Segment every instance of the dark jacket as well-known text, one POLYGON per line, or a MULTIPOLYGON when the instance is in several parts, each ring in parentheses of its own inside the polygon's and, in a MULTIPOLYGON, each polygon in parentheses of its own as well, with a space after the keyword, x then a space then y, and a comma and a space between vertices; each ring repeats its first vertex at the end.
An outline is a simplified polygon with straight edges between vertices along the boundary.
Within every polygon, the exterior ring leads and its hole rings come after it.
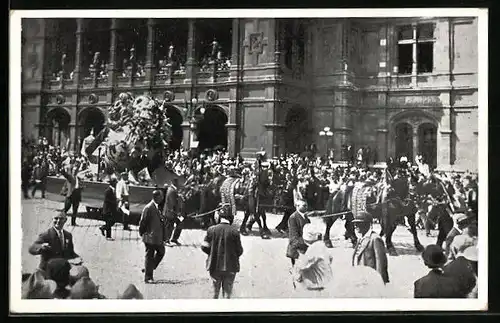
POLYGON ((159 245, 163 244, 163 237, 164 227, 159 209, 155 205, 153 200, 144 207, 139 223, 139 233, 142 237, 143 242, 147 244, 159 245))
POLYGON ((73 259, 79 257, 75 252, 71 233, 63 229, 64 241, 64 249, 62 249, 61 242, 57 233, 55 229, 52 227, 46 231, 40 234, 37 239, 32 245, 29 249, 29 253, 33 255, 41 255, 39 267, 42 270, 46 270, 47 262, 51 259, 56 258, 73 259), (40 250, 43 243, 48 243, 50 247, 50 250, 44 251, 40 250))
POLYGON ((104 198, 102 214, 105 216, 112 216, 116 214, 118 206, 118 203, 114 189, 110 186, 108 186, 105 191, 104 198))
POLYGON ((293 259, 298 259, 299 255, 299 250, 303 252, 307 251, 307 245, 304 241, 302 237, 303 233, 303 228, 305 224, 310 223, 309 217, 300 215, 296 210, 288 220, 288 225, 289 231, 288 233, 289 237, 289 241, 287 249, 286 256, 293 259))
POLYGON ((364 237, 359 240, 355 248, 353 256, 352 261, 353 266, 367 266, 372 268, 378 271, 382 278, 385 284, 389 282, 388 267, 388 262, 386 253, 386 249, 383 241, 377 233, 373 232, 368 236, 364 237))
POLYGON ((202 247, 202 249, 208 256, 206 263, 206 268, 210 273, 218 271, 231 272, 235 273, 240 271, 239 257, 243 254, 243 248, 241 242, 240 234, 237 228, 227 223, 221 223, 208 228, 202 247))
POLYGON ((461 297, 457 289, 455 281, 450 277, 446 275, 438 270, 435 269, 430 271, 427 275, 421 278, 414 282, 414 298, 459 298, 461 297))
POLYGON ((457 286, 458 292, 459 297, 465 298, 472 290, 476 284, 476 277, 470 261, 466 259, 462 256, 459 256, 444 267, 444 274, 450 277, 454 281, 453 284, 457 286))

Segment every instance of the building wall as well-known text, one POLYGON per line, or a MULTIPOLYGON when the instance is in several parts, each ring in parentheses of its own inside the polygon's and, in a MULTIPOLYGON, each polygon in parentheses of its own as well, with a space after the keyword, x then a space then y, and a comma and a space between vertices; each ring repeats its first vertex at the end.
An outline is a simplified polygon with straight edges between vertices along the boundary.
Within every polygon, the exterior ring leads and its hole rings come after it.
MULTIPOLYGON (((437 166, 442 169, 477 170, 477 33, 477 20, 472 18, 322 19, 294 19, 295 32, 301 26, 304 30, 305 56, 301 65, 296 41, 292 48, 294 65, 290 68, 284 64, 284 20, 265 18, 260 19, 243 18, 233 20, 232 66, 230 71, 211 76, 197 74, 191 79, 177 76, 130 79, 117 76, 110 81, 93 83, 91 79, 82 79, 80 83, 51 81, 47 75, 48 57, 54 53, 50 37, 55 26, 50 19, 30 19, 23 22, 23 82, 22 87, 23 133, 26 138, 44 134, 43 128, 46 114, 50 109, 63 108, 71 115, 72 142, 76 142, 80 130, 79 117, 86 108, 95 107, 105 111, 121 91, 172 98, 169 103, 183 115, 184 143, 188 145, 190 133, 185 107, 194 95, 198 98, 200 107, 203 103, 223 109, 228 117, 228 143, 233 153, 241 152, 244 157, 253 157, 255 152, 263 148, 272 155, 284 154, 286 145, 286 117, 290 110, 299 108, 306 111, 308 125, 303 137, 317 144, 320 152, 326 152, 326 147, 335 148, 337 160, 343 145, 369 146, 377 150, 378 162, 383 162, 395 153, 394 130, 397 122, 407 122, 416 127, 425 122, 433 123, 437 128, 437 166), (398 71, 397 34, 401 25, 428 23, 434 24, 433 69, 431 73, 407 75, 401 75, 398 71), (328 142, 318 134, 325 127, 330 127, 335 136, 328 142), (210 101, 207 94, 211 89, 217 92, 215 101, 210 101), (97 98, 97 102, 90 102, 93 95, 97 98)), ((110 43, 110 54, 114 47, 110 43)))

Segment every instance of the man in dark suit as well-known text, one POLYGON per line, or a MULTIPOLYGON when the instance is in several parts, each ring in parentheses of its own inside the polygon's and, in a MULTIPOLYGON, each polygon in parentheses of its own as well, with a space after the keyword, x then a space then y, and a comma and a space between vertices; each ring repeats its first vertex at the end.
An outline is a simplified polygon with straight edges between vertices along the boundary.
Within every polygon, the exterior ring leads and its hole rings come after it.
POLYGON ((83 259, 75 252, 71 233, 63 229, 64 225, 68 219, 64 212, 60 212, 53 217, 53 226, 46 231, 40 234, 36 240, 29 249, 30 254, 35 255, 41 255, 41 258, 39 266, 40 269, 45 271, 47 267, 47 263, 50 259, 57 258, 63 258, 69 260, 74 264, 81 264, 83 259))
POLYGON ((445 274, 444 273, 442 268, 446 261, 446 257, 441 247, 437 245, 428 245, 423 251, 422 256, 425 265, 432 270, 425 276, 414 282, 414 298, 459 298, 460 296, 457 286, 453 278, 445 274))
POLYGON ((180 245, 178 240, 182 231, 183 224, 182 222, 182 218, 180 214, 180 207, 178 191, 178 178, 174 177, 171 184, 168 187, 165 194, 165 201, 163 209, 163 217, 165 220, 165 231, 164 238, 166 244, 171 246, 173 244, 180 245))
POLYGON ((208 256, 206 263, 206 269, 208 270, 213 282, 213 298, 217 299, 222 288, 224 298, 231 298, 232 290, 236 274, 240 271, 240 266, 239 259, 243 252, 240 234, 237 228, 231 225, 233 218, 229 205, 227 205, 219 212, 220 223, 214 226, 209 227, 201 248, 208 256))
POLYGON ((356 215, 353 221, 352 221, 360 238, 357 243, 353 254, 352 263, 353 266, 368 266, 378 271, 385 283, 389 283, 388 266, 388 261, 386 253, 386 249, 383 241, 378 234, 372 231, 371 227, 373 219, 370 213, 364 212, 359 212, 361 213, 356 215))
POLYGON ((46 185, 48 173, 48 163, 46 159, 46 157, 45 157, 40 160, 40 158, 36 161, 32 176, 33 176, 33 181, 34 183, 32 191, 32 197, 34 197, 37 190, 38 189, 40 189, 42 194, 42 198, 45 198, 46 185))
POLYGON ((470 246, 458 254, 457 258, 446 265, 443 269, 444 274, 450 277, 454 281, 453 284, 457 287, 458 291, 459 297, 466 298, 468 294, 472 291, 476 284, 477 270, 477 246, 470 246), (475 258, 467 257, 467 255, 471 250, 475 250, 475 258), (464 251, 468 251, 467 253, 464 251))
POLYGON ((165 248, 163 244, 164 226, 159 208, 159 204, 163 198, 163 193, 159 190, 155 190, 153 193, 153 200, 145 206, 142 212, 139 224, 139 232, 145 245, 145 268, 142 270, 145 274, 145 283, 153 283, 153 272, 158 266, 165 254, 165 248))
POLYGON ((309 217, 307 213, 308 203, 304 200, 297 200, 295 205, 296 211, 292 214, 288 220, 288 233, 289 241, 286 253, 286 256, 291 259, 292 266, 295 265, 295 260, 299 258, 299 252, 304 254, 307 250, 308 246, 304 241, 302 237, 303 233, 303 228, 306 223, 310 223, 309 217))
POLYGON ((111 231, 112 233, 112 227, 114 224, 118 215, 118 202, 115 191, 116 185, 118 181, 115 176, 111 176, 109 180, 109 186, 106 188, 105 193, 103 204, 102 214, 106 224, 99 228, 103 236, 105 236, 107 240, 112 240, 111 231))

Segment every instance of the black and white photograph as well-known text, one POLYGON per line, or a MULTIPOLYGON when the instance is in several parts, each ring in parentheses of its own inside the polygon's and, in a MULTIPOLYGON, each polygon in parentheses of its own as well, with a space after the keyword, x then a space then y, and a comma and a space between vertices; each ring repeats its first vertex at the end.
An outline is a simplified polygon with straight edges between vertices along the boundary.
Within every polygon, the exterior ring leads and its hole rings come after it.
POLYGON ((12 11, 10 41, 10 283, 11 311, 18 313, 68 312, 190 312, 443 310, 447 311, 488 310, 487 81, 488 9, 365 9, 313 10, 102 10, 12 11))

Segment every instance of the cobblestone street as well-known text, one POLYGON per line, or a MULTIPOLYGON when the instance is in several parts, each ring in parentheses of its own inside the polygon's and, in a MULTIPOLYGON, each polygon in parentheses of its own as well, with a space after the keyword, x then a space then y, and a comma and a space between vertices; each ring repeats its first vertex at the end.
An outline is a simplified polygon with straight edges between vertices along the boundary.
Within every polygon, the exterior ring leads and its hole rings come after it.
MULTIPOLYGON (((119 223, 113 227, 114 241, 107 241, 101 234, 98 228, 103 222, 79 218, 77 227, 69 227, 69 219, 65 228, 72 233, 76 252, 82 256, 92 278, 100 287, 100 292, 109 298, 113 298, 130 283, 136 284, 147 299, 211 298, 211 283, 205 268, 206 255, 199 249, 205 233, 201 230, 183 230, 180 241, 183 246, 166 248, 166 255, 155 274, 156 285, 147 285, 143 283, 143 275, 144 247, 138 234, 137 227, 132 226, 132 231, 124 231, 119 223)), ((273 230, 273 237, 269 240, 261 240, 255 227, 252 235, 242 237, 244 253, 241 259, 241 272, 237 275, 234 290, 234 298, 289 298, 294 296, 291 278, 289 274, 290 262, 285 256, 288 239, 273 230)), ((428 269, 424 266, 419 254, 414 249, 411 234, 404 226, 399 226, 392 237, 399 256, 389 256, 389 271, 390 283, 385 287, 384 296, 394 298, 406 298, 413 297, 413 282, 427 273, 428 269)), ((62 197, 49 193, 47 201, 39 198, 22 201, 22 272, 31 272, 36 268, 39 259, 29 254, 28 249, 39 233, 51 226, 52 214, 62 207, 62 197)), ((340 281, 349 275, 351 267, 352 247, 343 237, 344 229, 344 221, 337 221, 332 228, 331 235, 334 246, 331 252, 334 257, 334 276, 340 281)), ((269 214, 268 225, 272 230, 281 219, 281 215, 269 214)), ((435 237, 426 238, 424 232, 419 231, 420 242, 425 245, 435 242, 435 237)), ((85 203, 81 203, 80 212, 85 212, 85 203)), ((345 291, 341 291, 344 297, 350 295, 345 291)), ((241 212, 236 222, 241 221, 241 212)), ((379 227, 375 224, 375 230, 379 232, 379 227)))

